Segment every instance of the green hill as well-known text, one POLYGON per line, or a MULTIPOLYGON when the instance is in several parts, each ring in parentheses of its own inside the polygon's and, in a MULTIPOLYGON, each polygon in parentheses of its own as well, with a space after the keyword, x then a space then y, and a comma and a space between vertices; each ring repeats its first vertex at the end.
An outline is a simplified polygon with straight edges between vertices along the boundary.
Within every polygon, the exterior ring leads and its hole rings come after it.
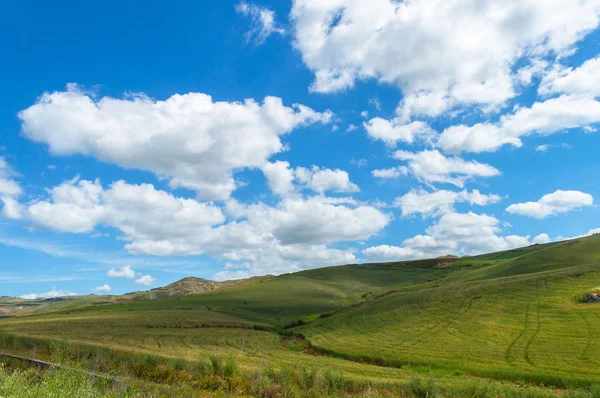
MULTIPOLYGON (((0 319, 0 331, 5 335, 47 341, 60 341, 134 353, 197 361, 210 355, 236 358, 243 369, 301 366, 335 369, 351 380, 366 380, 370 383, 397 383, 416 374, 427 374, 443 385, 460 385, 466 376, 505 379, 520 386, 542 384, 559 388, 587 387, 600 381, 600 304, 583 299, 600 287, 600 234, 589 237, 472 257, 443 257, 437 259, 331 267, 267 278, 260 278, 193 294, 139 301, 100 301, 96 299, 68 300, 68 307, 55 307, 52 312, 0 319), (292 345, 284 336, 298 334, 292 345)), ((172 286, 198 286, 197 280, 188 280, 172 286)), ((561 394, 549 388, 544 394, 561 394)))

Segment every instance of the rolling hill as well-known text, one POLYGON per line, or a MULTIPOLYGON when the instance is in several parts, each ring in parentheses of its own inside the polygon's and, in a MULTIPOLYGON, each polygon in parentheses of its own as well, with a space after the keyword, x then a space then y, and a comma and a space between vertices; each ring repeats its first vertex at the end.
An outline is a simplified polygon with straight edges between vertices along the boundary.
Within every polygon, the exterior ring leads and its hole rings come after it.
POLYGON ((443 385, 461 384, 466 377, 498 379, 515 386, 544 384, 555 388, 543 390, 543 394, 559 394, 556 389, 588 387, 600 381, 600 305, 589 298, 600 286, 600 234, 588 237, 471 257, 448 256, 437 259, 329 267, 284 275, 222 284, 190 278, 148 293, 152 299, 134 300, 128 297, 106 299, 86 298, 59 303, 50 311, 0 319, 0 334, 39 341, 58 341, 144 355, 155 355, 169 359, 181 358, 193 362, 214 355, 225 358, 234 356, 247 371, 263 367, 315 367, 336 369, 350 380, 366 380, 370 383, 396 383, 415 374, 427 374, 443 385))

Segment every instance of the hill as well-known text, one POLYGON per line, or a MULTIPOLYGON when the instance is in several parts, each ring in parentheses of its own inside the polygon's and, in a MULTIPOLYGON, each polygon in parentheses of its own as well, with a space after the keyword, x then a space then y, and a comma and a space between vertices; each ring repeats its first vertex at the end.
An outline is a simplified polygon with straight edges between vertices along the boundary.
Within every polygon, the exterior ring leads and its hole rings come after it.
POLYGON ((116 301, 121 302, 131 300, 150 300, 162 298, 168 298, 179 297, 194 294, 200 294, 238 285, 245 285, 255 283, 269 278, 269 276, 264 277, 258 277, 246 279, 218 282, 195 277, 187 277, 166 286, 143 292, 137 292, 131 293, 115 298, 116 301))
POLYGON ((103 302, 90 298, 57 303, 54 312, 0 319, 0 331, 6 335, 41 341, 59 341, 141 355, 154 355, 169 359, 179 358, 192 362, 211 356, 236 358, 242 368, 250 372, 258 368, 315 367, 336 370, 349 380, 362 380, 373 385, 394 385, 415 375, 426 374, 445 388, 458 388, 471 377, 498 379, 516 388, 536 389, 539 384, 555 387, 537 390, 533 396, 559 396, 565 388, 586 388, 600 382, 600 335, 596 332, 600 323, 600 304, 585 300, 600 287, 600 235, 470 257, 447 257, 425 260, 337 266, 272 277, 223 284, 192 278, 146 293, 154 296, 152 300, 134 300, 126 296, 103 302))

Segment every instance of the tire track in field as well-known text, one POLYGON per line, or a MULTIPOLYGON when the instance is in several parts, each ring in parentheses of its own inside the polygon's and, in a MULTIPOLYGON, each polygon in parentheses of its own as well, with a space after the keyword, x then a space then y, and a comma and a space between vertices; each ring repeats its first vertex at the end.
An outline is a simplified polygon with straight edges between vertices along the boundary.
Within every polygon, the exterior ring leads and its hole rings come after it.
POLYGON ((464 302, 467 300, 466 298, 462 301, 458 311, 457 312, 454 317, 441 322, 437 325, 433 327, 426 332, 422 333, 420 338, 418 338, 411 343, 409 347, 414 347, 419 344, 428 339, 438 334, 448 326, 456 322, 466 314, 471 308, 473 302, 475 298, 472 296, 463 311, 464 302))
MULTIPOLYGON (((405 341, 400 344, 401 348, 406 346, 411 348, 424 341, 430 337, 438 334, 442 328, 457 320, 469 310, 473 300, 472 297, 466 309, 462 310, 468 298, 463 298, 455 314, 454 318, 449 320, 448 317, 440 317, 424 308, 423 310, 429 314, 433 319, 434 324, 418 334, 417 337, 411 340, 405 341)), ((467 292, 472 286, 471 282, 459 288, 458 292, 461 294, 467 292)))
MULTIPOLYGON (((510 343, 505 352, 505 361, 511 365, 515 362, 511 358, 511 353, 514 347, 529 330, 529 314, 532 303, 536 301, 536 297, 528 302, 526 306, 525 313, 524 327, 516 338, 510 343)), ((539 290, 539 280, 536 286, 536 289, 539 290)))
MULTIPOLYGON (((537 288, 538 292, 538 299, 536 309, 536 327, 532 335, 527 342, 524 349, 524 357, 528 364, 535 366, 533 362, 530 357, 530 348, 539 333, 541 329, 541 319, 540 315, 542 302, 542 298, 540 296, 540 281, 538 280, 537 288)), ((544 288, 544 293, 548 294, 547 293, 548 288, 546 279, 543 280, 544 288)))
POLYGON ((531 345, 537 336, 540 331, 540 324, 541 326, 540 317, 540 313, 541 301, 542 300, 538 299, 536 307, 536 327, 533 333, 525 345, 524 350, 524 357, 527 363, 532 366, 536 366, 533 362, 530 357, 530 353, 529 352, 531 345))

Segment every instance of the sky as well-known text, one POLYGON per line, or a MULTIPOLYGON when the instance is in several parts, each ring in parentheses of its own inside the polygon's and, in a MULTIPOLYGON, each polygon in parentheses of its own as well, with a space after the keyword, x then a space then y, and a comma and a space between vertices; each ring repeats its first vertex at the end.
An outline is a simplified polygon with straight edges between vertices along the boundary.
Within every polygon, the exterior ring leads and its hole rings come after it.
POLYGON ((218 280, 294 272, 323 266, 493 252, 600 232, 600 160, 600 0, 444 0, 393 0, 195 1, 61 2, 60 6, 25 0, 7 0, 0 5, 0 285, 0 294, 30 298, 91 294, 119 294, 162 286, 187 276, 218 280))

